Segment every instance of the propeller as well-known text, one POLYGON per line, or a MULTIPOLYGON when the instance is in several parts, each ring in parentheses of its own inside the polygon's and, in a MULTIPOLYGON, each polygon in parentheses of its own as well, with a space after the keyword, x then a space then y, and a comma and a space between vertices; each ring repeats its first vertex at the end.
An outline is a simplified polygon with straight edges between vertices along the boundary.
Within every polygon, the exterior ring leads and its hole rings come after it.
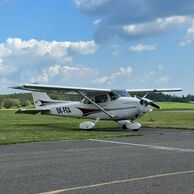
POLYGON ((140 101, 140 104, 144 105, 143 104, 147 106, 149 105, 157 109, 160 109, 160 106, 155 103, 151 100, 147 98, 145 98, 146 94, 144 97, 140 97, 136 96, 140 101))
POLYGON ((151 106, 157 109, 160 109, 160 106, 153 102, 151 102, 150 105, 151 106))

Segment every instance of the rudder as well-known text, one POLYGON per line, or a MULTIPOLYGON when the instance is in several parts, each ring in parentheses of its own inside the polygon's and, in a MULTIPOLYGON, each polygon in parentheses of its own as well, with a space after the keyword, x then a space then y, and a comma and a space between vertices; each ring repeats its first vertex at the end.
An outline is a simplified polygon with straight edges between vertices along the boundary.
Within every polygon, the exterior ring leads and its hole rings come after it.
POLYGON ((40 109, 42 106, 42 108, 46 106, 47 105, 48 105, 54 101, 46 94, 48 93, 40 92, 31 91, 34 103, 36 109, 40 109))

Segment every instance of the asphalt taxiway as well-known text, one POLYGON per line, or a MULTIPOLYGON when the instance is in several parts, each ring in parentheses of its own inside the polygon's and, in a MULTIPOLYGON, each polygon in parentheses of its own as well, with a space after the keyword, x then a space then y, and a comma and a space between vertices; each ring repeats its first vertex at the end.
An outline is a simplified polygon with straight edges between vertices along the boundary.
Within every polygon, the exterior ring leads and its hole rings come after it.
POLYGON ((160 129, 141 129, 143 136, 139 136, 126 138, 102 139, 98 139, 52 142, 34 143, 0 146, 0 193, 6 194, 7 193, 19 194, 24 193, 110 193, 194 193, 194 131, 190 130, 160 129))

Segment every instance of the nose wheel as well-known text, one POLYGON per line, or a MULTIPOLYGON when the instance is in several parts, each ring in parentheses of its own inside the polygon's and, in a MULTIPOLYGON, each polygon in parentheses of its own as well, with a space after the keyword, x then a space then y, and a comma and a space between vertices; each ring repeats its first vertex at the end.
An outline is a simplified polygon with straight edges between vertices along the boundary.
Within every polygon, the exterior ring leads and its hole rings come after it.
POLYGON ((137 131, 141 128, 141 124, 137 122, 133 121, 129 122, 131 121, 125 120, 121 120, 123 121, 118 121, 118 122, 122 128, 123 129, 127 130, 128 129, 132 130, 133 131, 137 131))
POLYGON ((127 129, 131 129, 133 131, 138 131, 140 129, 138 128, 134 129, 128 128, 126 124, 124 124, 123 126, 122 124, 122 129, 127 130, 127 129))
POLYGON ((137 132, 135 131, 139 131, 139 129, 133 129, 132 131, 137 132))
POLYGON ((122 129, 128 130, 126 129, 128 129, 126 124, 124 124, 122 125, 122 129))

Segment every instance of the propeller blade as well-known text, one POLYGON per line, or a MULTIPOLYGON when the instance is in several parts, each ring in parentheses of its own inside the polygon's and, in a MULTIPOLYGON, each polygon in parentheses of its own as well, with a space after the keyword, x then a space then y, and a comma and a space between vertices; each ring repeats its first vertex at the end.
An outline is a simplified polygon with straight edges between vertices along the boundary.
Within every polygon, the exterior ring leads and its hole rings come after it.
POLYGON ((160 106, 159 106, 153 102, 151 102, 148 104, 157 109, 160 109, 160 106))
POLYGON ((160 109, 160 106, 159 106, 151 100, 144 97, 141 97, 137 96, 135 97, 139 99, 141 104, 145 103, 143 104, 148 105, 149 105, 157 109, 160 109))

